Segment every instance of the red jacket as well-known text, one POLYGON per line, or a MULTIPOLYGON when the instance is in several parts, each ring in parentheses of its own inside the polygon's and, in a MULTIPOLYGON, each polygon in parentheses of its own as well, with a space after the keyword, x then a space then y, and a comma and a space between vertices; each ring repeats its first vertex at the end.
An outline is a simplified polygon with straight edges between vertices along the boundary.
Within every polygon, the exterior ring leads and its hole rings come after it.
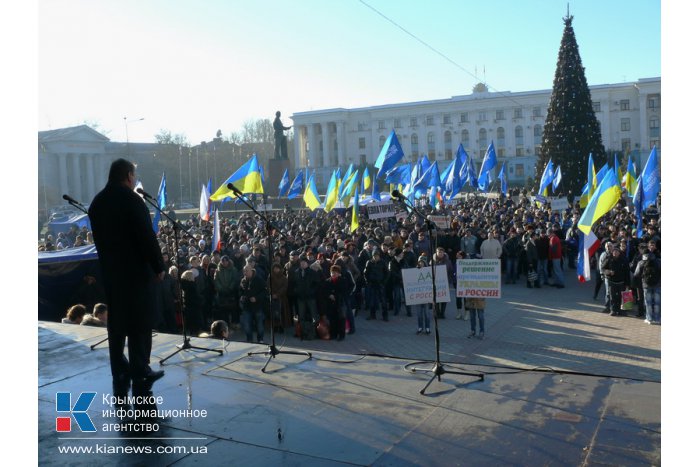
POLYGON ((562 258, 562 248, 560 240, 557 235, 554 234, 550 236, 549 243, 549 260, 557 260, 562 258))

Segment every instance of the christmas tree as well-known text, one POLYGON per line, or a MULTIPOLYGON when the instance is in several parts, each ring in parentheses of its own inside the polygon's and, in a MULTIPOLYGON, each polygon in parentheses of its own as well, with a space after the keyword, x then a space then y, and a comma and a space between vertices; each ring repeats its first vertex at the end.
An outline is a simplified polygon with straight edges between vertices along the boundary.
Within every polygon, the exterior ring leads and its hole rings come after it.
POLYGON ((575 195, 579 195, 587 182, 587 168, 589 153, 593 154, 595 166, 598 170, 606 160, 606 156, 602 141, 599 122, 596 118, 586 78, 572 24, 573 16, 568 15, 563 19, 565 26, 559 52, 552 93, 543 132, 541 152, 537 167, 537 180, 539 180, 548 160, 552 159, 554 167, 560 164, 563 177, 558 191, 566 193, 570 190, 575 195))

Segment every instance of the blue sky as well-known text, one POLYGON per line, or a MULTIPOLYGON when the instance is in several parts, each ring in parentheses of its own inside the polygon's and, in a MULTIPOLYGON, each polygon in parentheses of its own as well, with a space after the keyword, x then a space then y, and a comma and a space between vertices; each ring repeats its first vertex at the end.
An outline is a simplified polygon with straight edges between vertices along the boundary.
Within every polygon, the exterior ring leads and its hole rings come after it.
MULTIPOLYGON (((368 0, 300 0, 296 2, 222 1, 107 1, 55 0, 38 2, 38 129, 58 128, 93 121, 114 141, 125 140, 124 116, 129 122, 129 140, 149 142, 161 128, 186 135, 192 144, 211 139, 219 128, 227 136, 249 118, 273 118, 275 110, 282 110, 284 122, 295 112, 336 107, 354 107, 443 98, 470 93, 478 78, 497 91, 522 91, 551 88, 567 5, 565 0, 422 1, 368 0), (457 63, 459 67, 437 54, 369 8, 364 1, 457 63)), ((660 2, 647 0, 626 1, 568 0, 573 22, 589 84, 613 83, 661 75, 661 41, 660 2)))

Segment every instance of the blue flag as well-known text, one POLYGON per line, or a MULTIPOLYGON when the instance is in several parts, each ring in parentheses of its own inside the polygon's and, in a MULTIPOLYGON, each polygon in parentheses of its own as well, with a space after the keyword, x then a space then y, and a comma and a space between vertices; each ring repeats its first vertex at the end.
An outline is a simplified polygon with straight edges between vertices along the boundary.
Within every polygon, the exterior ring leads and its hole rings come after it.
POLYGON ((291 184, 287 197, 290 199, 295 198, 302 195, 303 183, 303 171, 300 169, 291 184))
POLYGON ((508 190, 507 183, 506 162, 504 161, 503 163, 499 174, 497 178, 501 180, 501 191, 503 195, 506 195, 508 190))
POLYGON ((492 141, 488 147, 479 173, 478 180, 478 186, 481 191, 486 191, 488 187, 491 182, 490 171, 497 166, 497 160, 495 150, 492 141))
POLYGON ((655 146, 654 146, 646 163, 645 166, 638 179, 638 186, 636 192, 640 192, 640 186, 643 178, 643 198, 642 211, 646 210, 651 205, 655 203, 659 192, 660 192, 660 170, 659 163, 655 146))
POLYGON ((410 183, 411 179, 411 163, 407 164, 403 164, 395 167, 388 172, 385 179, 386 183, 396 184, 400 184, 405 185, 410 183))
POLYGON ((545 191, 547 187, 551 184, 555 177, 554 168, 551 158, 545 167, 541 177, 539 189, 537 193, 546 197, 545 191))
POLYGON ((290 186, 290 182, 289 178, 288 169, 285 169, 284 173, 281 179, 279 186, 279 197, 283 197, 284 196, 288 193, 290 186))
POLYGON ((562 178, 561 170, 561 166, 559 164, 556 169, 552 183, 553 190, 556 190, 561 182, 562 178))
MULTIPOLYGON (((164 171, 161 180, 156 198, 156 202, 157 206, 161 209, 165 209, 166 205, 167 194, 166 189, 166 176, 164 171)), ((161 216, 160 211, 156 210, 154 215, 152 227, 153 226, 154 233, 158 233, 159 229, 159 223, 161 216)))
POLYGON ((424 154, 421 159, 420 162, 420 174, 424 173, 430 168, 431 164, 431 163, 428 158, 427 155, 424 154))
POLYGON ((436 160, 426 172, 422 174, 421 178, 418 180, 414 186, 414 188, 420 188, 426 191, 433 187, 440 187, 441 185, 439 169, 436 160))
POLYGON ((392 168, 403 158, 404 154, 394 130, 392 130, 379 154, 375 163, 375 167, 378 169, 378 176, 381 177, 387 173, 392 168))
POLYGON ((381 199, 379 188, 377 182, 377 176, 376 174, 374 175, 373 184, 371 198, 378 202, 382 200, 381 199))
POLYGON ((636 232, 636 238, 642 238, 643 234, 643 206, 645 199, 644 181, 641 176, 638 180, 638 188, 633 199, 633 202, 635 210, 635 216, 637 217, 636 232))

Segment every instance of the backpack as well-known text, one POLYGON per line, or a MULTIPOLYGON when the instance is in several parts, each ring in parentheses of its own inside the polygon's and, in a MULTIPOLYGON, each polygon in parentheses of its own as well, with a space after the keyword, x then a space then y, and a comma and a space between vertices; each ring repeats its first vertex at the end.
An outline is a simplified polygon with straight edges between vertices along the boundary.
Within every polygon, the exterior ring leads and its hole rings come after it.
POLYGON ((660 282, 660 270, 658 265, 655 261, 651 260, 647 260, 644 265, 642 269, 642 282, 650 287, 656 287, 660 282))

